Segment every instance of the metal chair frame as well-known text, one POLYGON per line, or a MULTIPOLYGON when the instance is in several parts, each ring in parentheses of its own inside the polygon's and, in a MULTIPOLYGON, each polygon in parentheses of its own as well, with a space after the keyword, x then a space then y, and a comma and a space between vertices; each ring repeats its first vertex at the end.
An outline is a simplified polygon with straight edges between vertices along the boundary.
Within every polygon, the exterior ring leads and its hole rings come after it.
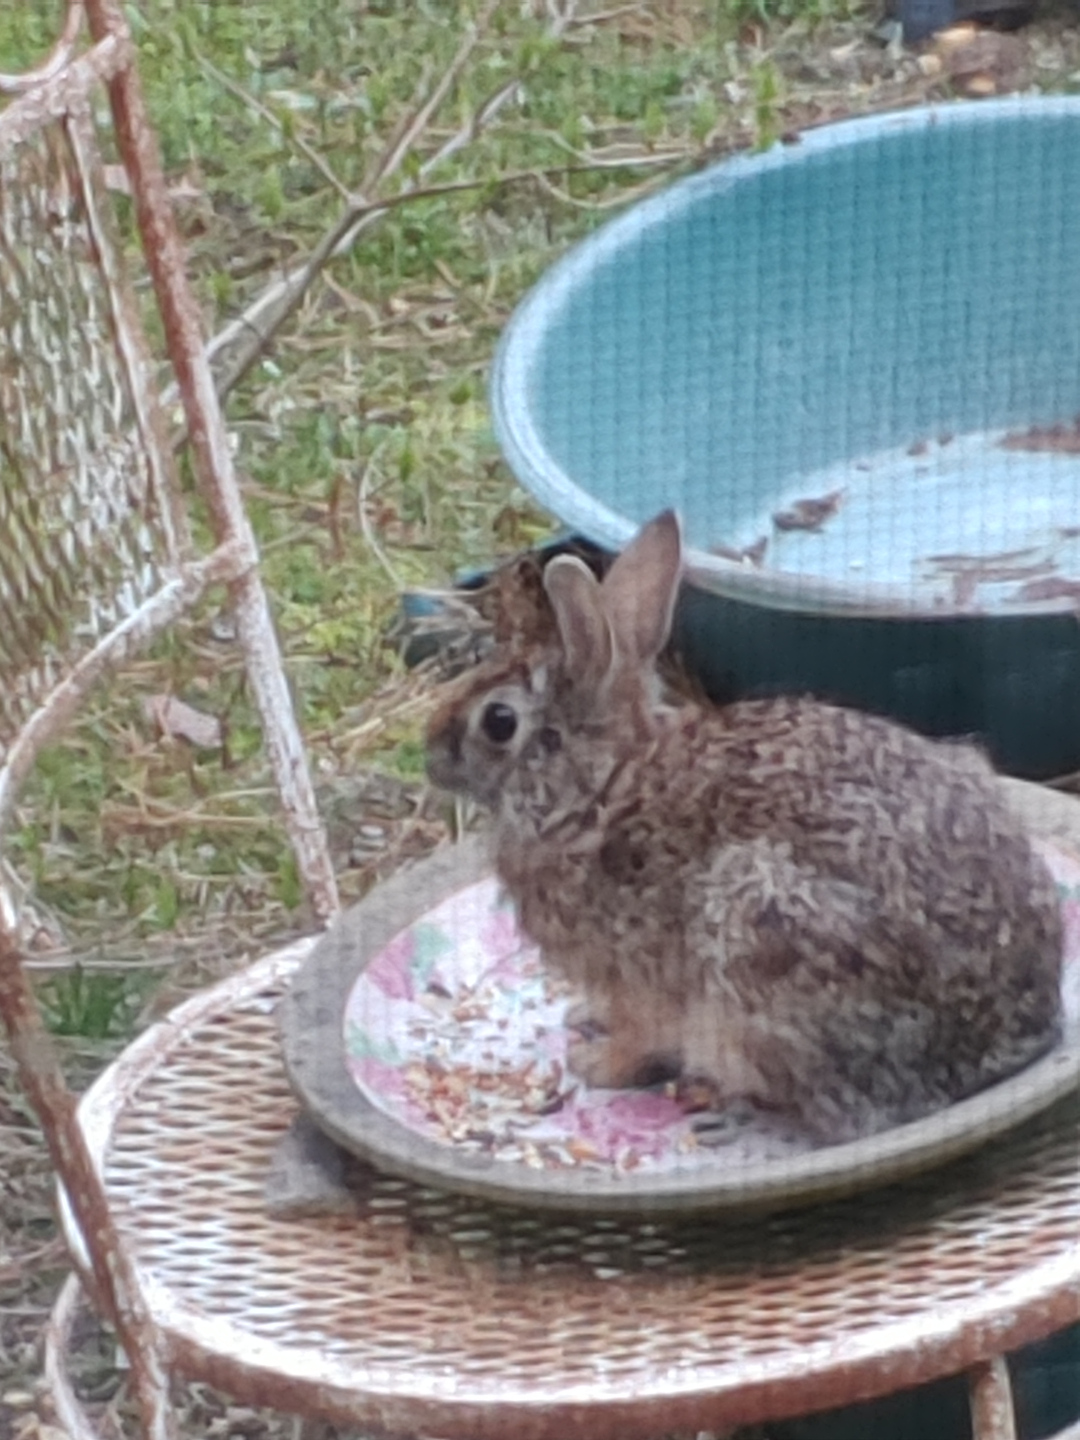
MULTIPOLYGON (((134 47, 118 0, 72 0, 54 52, 36 71, 0 78, 0 92, 15 96, 0 116, 0 281, 8 277, 8 296, 0 295, 0 347, 6 342, 5 373, 0 379, 0 417, 6 433, 0 464, 0 610, 15 637, 3 665, 4 706, 0 726, 0 832, 10 819, 18 792, 44 746, 53 743, 97 681, 197 604, 211 586, 225 584, 299 872, 317 919, 327 921, 338 908, 336 884, 258 563, 257 546, 243 506, 194 300, 135 66, 134 47), (44 298, 19 294, 36 224, 38 237, 51 225, 55 247, 47 263, 65 263, 88 289, 87 312, 70 318, 76 340, 80 318, 95 332, 81 338, 102 354, 121 410, 99 424, 100 451, 72 458, 75 447, 46 440, 44 427, 73 425, 62 387, 36 386, 41 425, 31 416, 19 367, 64 337, 44 298), (115 237, 93 107, 107 94, 118 153, 133 197, 139 234, 181 400, 195 475, 213 525, 214 548, 200 554, 191 541, 151 358, 115 237), (105 555, 116 536, 119 549, 143 562, 139 577, 111 568, 105 555), (48 495, 55 512, 43 521, 38 494, 48 495)), ((23 1084, 43 1126, 57 1175, 85 1241, 97 1294, 131 1361, 133 1384, 146 1433, 157 1440, 175 1433, 157 1336, 95 1168, 22 960, 17 916, 10 900, 0 896, 0 1007, 23 1084)), ((62 357, 43 358, 63 371, 62 357)))

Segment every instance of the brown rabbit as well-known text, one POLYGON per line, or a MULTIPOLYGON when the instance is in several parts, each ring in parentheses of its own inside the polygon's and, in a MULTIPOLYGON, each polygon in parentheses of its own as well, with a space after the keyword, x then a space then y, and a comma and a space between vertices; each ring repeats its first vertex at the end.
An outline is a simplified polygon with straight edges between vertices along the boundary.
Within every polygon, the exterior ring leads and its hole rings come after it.
POLYGON ((682 566, 679 522, 669 511, 645 526, 601 582, 575 557, 557 556, 543 571, 547 610, 461 681, 428 730, 429 774, 436 783, 479 800, 494 811, 494 861, 527 934, 584 995, 569 1063, 591 1085, 638 1084, 662 1063, 709 1081, 724 1101, 742 1098, 788 1117, 822 1144, 849 1139, 924 1115, 1019 1069, 1050 1047, 1060 1032, 1062 928, 1054 884, 979 753, 963 745, 930 741, 886 720, 802 698, 744 701, 720 709, 662 704, 654 663, 668 636, 682 566))

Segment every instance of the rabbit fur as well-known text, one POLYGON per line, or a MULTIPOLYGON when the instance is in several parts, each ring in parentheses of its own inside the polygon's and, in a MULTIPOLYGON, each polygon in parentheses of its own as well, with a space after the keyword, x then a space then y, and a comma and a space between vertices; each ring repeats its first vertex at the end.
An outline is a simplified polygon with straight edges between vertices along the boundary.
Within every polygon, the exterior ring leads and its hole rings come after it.
POLYGON ((678 518, 666 511, 643 528, 600 583, 580 559, 562 555, 548 562, 531 619, 522 614, 490 658, 459 682, 428 728, 428 768, 434 782, 480 801, 494 813, 494 862, 525 932, 580 993, 568 1063, 588 1084, 618 1086, 646 1082, 659 1068, 708 1081, 722 1102, 744 1099, 792 1122, 818 1144, 851 1139, 920 1117, 1014 1072, 1051 1047, 1060 1032, 1062 927, 1053 879, 999 793, 989 763, 971 746, 929 740, 881 718, 804 698, 749 699, 720 708, 663 703, 654 663, 667 640, 682 567, 678 518))

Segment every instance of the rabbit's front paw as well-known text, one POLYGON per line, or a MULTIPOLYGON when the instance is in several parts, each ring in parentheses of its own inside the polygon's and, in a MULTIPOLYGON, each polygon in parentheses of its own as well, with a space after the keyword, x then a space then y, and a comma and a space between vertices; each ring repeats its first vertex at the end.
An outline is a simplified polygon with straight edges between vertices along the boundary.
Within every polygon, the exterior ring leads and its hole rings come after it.
POLYGON ((601 1036, 607 1037, 610 1026, 610 1009, 601 999, 583 998, 568 1007, 565 1016, 565 1024, 568 1030, 577 1034, 586 1039, 591 1039, 601 1036))
POLYGON ((680 1062, 677 1056, 642 1049, 639 1036, 609 1030, 606 1020, 599 1017, 586 1002, 572 1007, 568 1017, 567 1068, 589 1087, 614 1089, 650 1086, 675 1078, 680 1072, 680 1062))
MULTIPOLYGON (((616 1062, 609 1036, 602 1032, 571 1031, 567 1045, 567 1063, 569 1070, 589 1087, 604 1088, 618 1088, 624 1083, 616 1072, 616 1062)), ((594 1022, 586 1021, 590 1026, 594 1022)))

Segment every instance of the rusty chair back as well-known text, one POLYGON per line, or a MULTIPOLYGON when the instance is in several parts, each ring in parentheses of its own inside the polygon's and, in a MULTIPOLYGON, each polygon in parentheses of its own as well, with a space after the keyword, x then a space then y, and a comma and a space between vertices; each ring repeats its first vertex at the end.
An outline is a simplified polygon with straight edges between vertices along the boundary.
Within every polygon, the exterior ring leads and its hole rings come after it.
MULTIPOLYGON (((56 49, 34 72, 0 76, 0 837, 42 746, 53 743, 96 683, 201 600, 211 586, 225 585, 299 870, 316 917, 324 921, 338 908, 335 882, 258 564, 257 547, 241 501, 229 441, 136 72, 131 37, 117 0, 71 2, 56 49), (210 544, 196 546, 174 460, 175 430, 187 434, 194 474, 212 532, 210 544), (117 193, 129 194, 136 225, 126 238, 117 193), (152 350, 143 302, 164 342, 152 350), (137 295, 131 276, 142 270, 152 283, 137 295)), ((18 906, 11 888, 0 890, 0 1005, 25 1088, 43 1124, 56 1169, 92 1259, 96 1295, 128 1351, 146 1430, 164 1436, 170 1425, 154 1335, 75 1117, 75 1107, 46 1036, 25 968, 18 906)))

